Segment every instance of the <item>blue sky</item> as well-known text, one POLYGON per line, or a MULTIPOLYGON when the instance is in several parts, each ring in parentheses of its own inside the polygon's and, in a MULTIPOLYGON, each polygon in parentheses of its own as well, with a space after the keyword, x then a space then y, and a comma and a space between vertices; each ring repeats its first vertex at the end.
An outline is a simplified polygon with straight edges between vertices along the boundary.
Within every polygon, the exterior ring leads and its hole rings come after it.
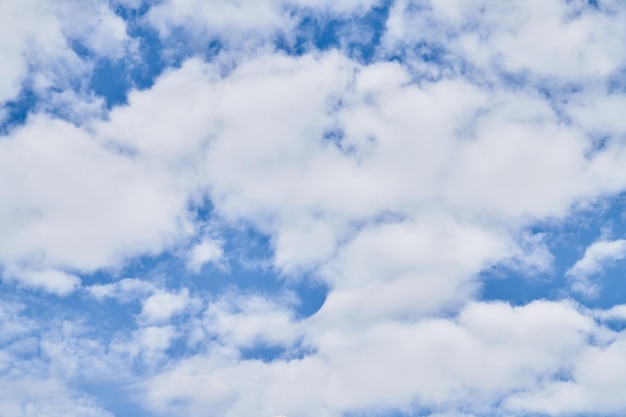
POLYGON ((439 0, 209 0, 11 0, 0 3, 0 308, 0 415, 8 417, 44 416, 335 417, 621 416, 625 413, 626 355, 626 193, 626 4, 620 0, 511 0, 506 2, 439 0))

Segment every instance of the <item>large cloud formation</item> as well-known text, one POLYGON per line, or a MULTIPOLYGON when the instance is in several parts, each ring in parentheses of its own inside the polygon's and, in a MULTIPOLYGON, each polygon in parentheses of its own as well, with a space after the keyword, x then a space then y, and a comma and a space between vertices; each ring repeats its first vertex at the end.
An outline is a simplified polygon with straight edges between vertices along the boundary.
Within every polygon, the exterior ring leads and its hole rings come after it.
POLYGON ((0 83, 0 237, 0 271, 6 294, 0 307, 0 406, 9 416, 54 415, 110 416, 105 395, 93 386, 118 386, 145 415, 240 416, 446 415, 620 415, 625 411, 626 351, 623 305, 596 308, 575 302, 575 292, 598 293, 587 276, 601 273, 603 263, 624 258, 623 239, 595 241, 567 271, 570 282, 556 297, 519 304, 482 299, 482 272, 497 265, 525 276, 556 274, 554 255, 536 224, 563 223, 580 211, 626 191, 626 54, 626 7, 621 1, 435 1, 185 1, 46 2, 32 1, 0 4, 1 50, 6 58, 0 83), (278 291, 229 287, 226 291, 204 292, 160 266, 159 272, 128 278, 123 271, 139 258, 164 257, 166 263, 181 260, 188 274, 200 274, 208 264, 227 275, 230 263, 250 263, 232 231, 250 230, 268 239, 270 255, 263 265, 247 266, 277 275, 278 291), (105 61, 136 68, 148 41, 159 46, 165 68, 149 87, 129 89, 125 103, 109 108, 88 83, 97 64, 105 61), (293 290, 291 283, 305 281, 322 284, 328 292, 321 308, 311 315, 297 312, 307 295, 293 290), (90 325, 92 303, 126 313, 112 328, 90 325), (335 47, 318 47, 315 37, 331 22, 340 22, 335 47), (10 117, 26 93, 36 98, 22 123, 10 117), (374 15, 382 22, 378 28, 354 25, 374 15), (55 312, 58 318, 36 313, 37 305, 55 312), (366 44, 373 50, 369 59, 356 46, 366 44), (210 201, 209 218, 199 212, 210 201), (270 349, 274 355, 248 354, 270 349))

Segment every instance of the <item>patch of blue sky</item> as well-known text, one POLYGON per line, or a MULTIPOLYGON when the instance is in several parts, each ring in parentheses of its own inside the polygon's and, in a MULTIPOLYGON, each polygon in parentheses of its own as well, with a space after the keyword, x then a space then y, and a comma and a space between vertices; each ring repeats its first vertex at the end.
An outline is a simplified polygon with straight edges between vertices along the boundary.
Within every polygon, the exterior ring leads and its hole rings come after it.
POLYGON ((96 399, 96 404, 117 417, 128 416, 154 417, 158 416, 151 412, 146 408, 141 406, 141 404, 137 399, 138 395, 135 392, 136 388, 131 385, 121 384, 117 381, 97 380, 81 379, 74 382, 72 388, 82 392, 96 399))
POLYGON ((600 4, 598 0, 587 0, 587 4, 592 7, 596 9, 598 9, 600 6, 600 4))
POLYGON ((270 362, 276 360, 280 360, 284 358, 286 353, 289 350, 282 346, 270 345, 259 344, 251 347, 247 347, 240 349, 241 358, 244 360, 259 360, 265 362, 270 362))
MULTIPOLYGON (((145 3, 138 8, 117 7, 115 13, 126 21, 128 34, 138 43, 137 56, 128 56, 117 60, 95 56, 89 49, 79 42, 72 43, 71 47, 80 58, 93 63, 93 70, 90 75, 87 90, 104 99, 107 108, 127 103, 127 97, 130 89, 149 89, 165 68, 176 68, 189 57, 200 56, 208 62, 225 49, 220 39, 211 39, 198 44, 192 41, 184 28, 173 29, 165 43, 155 31, 140 20, 149 9, 149 5, 145 3)), ((312 48, 320 50, 341 49, 347 52, 353 58, 368 62, 375 58, 388 15, 391 1, 384 1, 380 6, 370 9, 363 15, 340 19, 331 19, 326 16, 310 13, 303 17, 298 28, 295 43, 289 43, 280 37, 276 39, 276 47, 291 55, 302 55, 312 48)), ((0 126, 0 132, 5 132, 10 126, 23 124, 29 112, 33 110, 38 99, 26 87, 17 99, 7 104, 7 116, 0 126)), ((82 89, 82 85, 75 85, 74 90, 82 89)))
POLYGON ((156 79, 163 71, 166 68, 167 64, 163 55, 164 45, 156 30, 146 26, 141 20, 150 7, 147 3, 142 3, 139 8, 131 8, 120 6, 116 8, 115 13, 126 21, 128 35, 132 38, 138 41, 138 57, 134 57, 130 64, 129 74, 135 88, 140 89, 146 89, 151 87, 156 79))
POLYGON ((94 382, 77 384, 75 388, 97 399, 97 405, 110 412, 115 417, 128 416, 155 417, 158 416, 145 408, 140 406, 136 398, 131 393, 134 387, 120 386, 119 383, 97 381, 99 382, 94 382))
MULTIPOLYGON (((140 40, 139 53, 141 57, 128 57, 116 60, 94 56, 85 46, 78 42, 74 42, 71 46, 73 50, 80 58, 93 64, 93 69, 85 88, 81 79, 69 79, 69 88, 79 93, 92 93, 104 99, 108 109, 114 106, 126 103, 128 92, 133 88, 143 89, 151 87, 155 80, 165 67, 161 53, 162 46, 158 37, 149 30, 137 29, 142 32, 140 36, 136 34, 140 40)), ((33 91, 28 78, 23 84, 19 95, 14 99, 5 103, 3 107, 4 118, 0 122, 0 135, 6 134, 13 128, 24 124, 28 116, 44 104, 46 98, 33 91)), ((52 106, 45 109, 54 116, 63 119, 67 116, 62 108, 56 108, 52 106)), ((52 93, 63 91, 53 86, 48 92, 52 93)))
POLYGON ((143 89, 150 88, 166 66, 161 54, 163 46, 157 35, 150 30, 136 29, 134 35, 139 41, 138 53, 140 58, 132 56, 116 60, 94 57, 94 67, 90 77, 88 89, 98 96, 104 98, 108 109, 116 105, 126 104, 128 94, 131 89, 143 89))
POLYGON ((544 81, 538 83, 535 88, 540 95, 549 105, 561 124, 566 125, 571 125, 572 121, 570 116, 567 112, 566 107, 569 101, 577 94, 583 92, 583 86, 577 83, 569 83, 562 85, 544 81))
POLYGON ((126 104, 127 100, 127 94, 133 84, 128 72, 128 68, 125 62, 121 61, 115 61, 105 58, 97 61, 91 74, 90 88, 96 95, 104 98, 108 109, 116 105, 126 104))
POLYGON ((133 5, 127 5, 121 2, 115 5, 115 8, 113 9, 114 13, 120 17, 129 24, 134 24, 142 17, 148 12, 151 6, 148 1, 140 1, 137 6, 133 5))
MULTIPOLYGON (((617 332, 623 332, 626 328, 626 322, 622 319, 607 319, 609 320, 605 320, 599 321, 602 325, 612 331, 617 332)), ((590 341, 590 344, 594 344, 593 341, 590 341)))
POLYGON ((307 275, 295 278, 285 277, 275 268, 270 265, 274 253, 270 238, 250 227, 242 229, 223 230, 221 235, 224 239, 224 255, 228 261, 228 268, 224 270, 216 266, 209 265, 193 278, 193 286, 199 290, 219 293, 234 287, 243 292, 254 291, 269 295, 278 295, 285 291, 292 291, 299 297, 299 303, 294 306, 297 317, 307 317, 315 313, 321 306, 326 298, 328 291, 327 287, 312 277, 307 275))
POLYGON ((303 15, 295 32, 295 40, 289 40, 282 36, 278 36, 276 40, 276 47, 290 55, 302 55, 314 49, 324 51, 335 49, 340 49, 352 58, 367 63, 375 60, 380 41, 383 34, 391 5, 392 1, 385 1, 372 8, 362 15, 353 15, 346 17, 337 17, 303 11, 303 15))
POLYGON ((397 408, 381 409, 373 409, 350 411, 342 414, 342 417, 427 417, 436 413, 436 410, 433 408, 422 406, 418 404, 414 404, 410 407, 405 407, 401 409, 397 408))
POLYGON ((38 99, 35 93, 28 87, 24 87, 19 94, 17 98, 4 104, 3 112, 5 113, 4 119, 0 118, 0 135, 5 135, 13 128, 24 124, 30 112, 32 112, 36 107, 38 103, 38 99))
POLYGON ((105 99, 107 108, 126 103, 128 93, 132 88, 141 89, 150 88, 169 63, 164 60, 164 46, 156 31, 142 23, 141 18, 149 10, 148 4, 144 4, 137 9, 118 6, 114 12, 125 20, 128 35, 136 41, 137 49, 126 56, 115 59, 97 56, 80 42, 75 42, 71 45, 74 52, 82 59, 93 63, 93 69, 90 75, 88 90, 105 99))
POLYGON ((608 197, 591 207, 576 211, 567 220, 559 222, 546 221, 538 224, 531 228, 530 233, 543 235, 547 246, 554 258, 552 270, 537 274, 516 270, 504 265, 495 265, 483 271, 480 278, 484 283, 482 290, 482 298, 486 300, 504 300, 516 305, 522 305, 537 299, 557 300, 566 298, 572 299, 589 308, 609 308, 614 305, 626 303, 626 261, 619 260, 615 262, 607 263, 602 271, 589 277, 591 282, 598 285, 598 295, 592 296, 576 293, 571 290, 571 279, 565 274, 584 254, 586 249, 593 243, 601 239, 613 240, 626 238, 626 224, 623 220, 626 212, 626 195, 621 194, 608 197))
POLYGON ((139 303, 120 303, 110 298, 96 301, 85 293, 78 292, 62 298, 56 295, 38 291, 34 292, 30 290, 17 288, 9 283, 1 283, 0 290, 3 294, 3 302, 13 299, 18 300, 24 307, 21 313, 22 318, 43 324, 42 330, 47 326, 52 327, 52 323, 58 324, 65 321, 73 323, 78 323, 85 328, 89 335, 99 340, 105 340, 117 333, 121 329, 130 329, 135 327, 135 316, 140 313, 141 307, 139 303))
POLYGON ((84 293, 77 293, 67 297, 63 302, 65 311, 72 311, 88 325, 97 326, 99 335, 108 334, 112 334, 121 329, 129 329, 134 327, 136 323, 136 317, 141 313, 141 302, 137 299, 121 302, 114 298, 108 297, 95 301, 91 295, 84 293))
MULTIPOLYGON (((325 300, 328 290, 325 285, 308 276, 293 279, 281 276, 280 272, 271 266, 273 251, 269 237, 249 227, 241 229, 230 228, 220 230, 220 238, 224 240, 224 256, 227 261, 226 267, 208 263, 197 272, 188 270, 184 257, 179 249, 164 252, 158 255, 143 255, 132 259, 119 271, 102 270, 81 277, 85 285, 108 284, 126 278, 136 278, 152 282, 169 290, 176 291, 184 287, 196 292, 217 295, 230 291, 234 288, 245 293, 253 291, 275 296, 286 291, 293 291, 301 300, 295 307, 297 317, 308 317, 318 310, 325 300)), ((84 302, 87 295, 77 295, 69 296, 67 302, 78 307, 84 302)), ((204 217, 211 215, 201 210, 199 216, 204 217)), ((126 309, 137 309, 131 303, 126 309)), ((121 320, 127 312, 119 312, 121 320)))
POLYGON ((423 40, 406 45, 399 46, 391 52, 387 52, 379 57, 380 60, 393 61, 401 64, 412 74, 412 81, 416 83, 427 82, 435 82, 445 78, 463 78, 478 85, 488 86, 491 81, 485 79, 485 73, 463 57, 449 50, 446 45, 436 40, 422 39, 423 40))
MULTIPOLYGON (((345 131, 341 128, 331 128, 333 129, 326 130, 323 134, 323 140, 328 144, 334 147, 338 150, 343 154, 347 156, 357 156, 358 152, 358 148, 354 145, 350 144, 345 141, 345 131)), ((340 103, 337 108, 341 107, 340 103)))
POLYGON ((607 80, 608 88, 609 93, 616 94, 626 94, 626 66, 620 68, 610 75, 607 80))

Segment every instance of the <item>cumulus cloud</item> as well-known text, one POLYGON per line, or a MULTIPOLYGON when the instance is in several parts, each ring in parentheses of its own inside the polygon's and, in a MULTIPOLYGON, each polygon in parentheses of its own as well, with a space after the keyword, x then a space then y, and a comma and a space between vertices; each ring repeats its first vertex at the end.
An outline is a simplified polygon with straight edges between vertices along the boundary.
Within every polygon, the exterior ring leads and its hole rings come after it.
POLYGON ((340 330, 329 325, 315 335, 315 353, 300 359, 261 362, 257 360, 238 360, 218 350, 181 361, 177 367, 157 376, 149 382, 147 401, 158 411, 171 410, 170 404, 185 403, 184 413, 200 416, 208 408, 226 416, 259 414, 272 415, 278 412, 308 416, 323 415, 334 416, 363 408, 378 409, 387 407, 408 408, 416 402, 429 409, 445 411, 460 406, 477 414, 532 412, 567 414, 568 410, 579 409, 552 388, 562 383, 577 387, 581 409, 622 410, 626 405, 618 396, 608 393, 602 397, 610 401, 607 405, 593 393, 603 385, 618 387, 620 371, 607 375, 592 362, 608 360, 621 348, 621 336, 596 325, 591 317, 579 311, 571 303, 536 302, 515 308, 503 303, 474 303, 467 306, 452 320, 432 318, 412 323, 384 322, 365 329, 340 330), (598 345, 587 345, 589 336, 601 340, 598 345), (245 375, 259 375, 255 380, 240 379, 245 375), (501 400, 504 405, 498 412, 495 407, 501 400), (578 385, 579 378, 586 381, 578 385))
POLYGON ((593 275, 601 273, 606 266, 611 264, 626 257, 626 240, 619 239, 611 241, 606 240, 602 240, 595 242, 586 248, 584 255, 571 268, 566 271, 566 275, 573 279, 572 290, 591 295, 596 293, 597 287, 587 279, 593 275))
POLYGON ((80 285, 81 281, 79 277, 73 274, 59 270, 51 269, 37 270, 39 269, 28 269, 22 270, 18 268, 7 268, 2 275, 10 280, 16 280, 21 284, 27 287, 38 289, 42 289, 48 292, 60 295, 66 295, 71 293, 80 285))
POLYGON ((20 190, 20 199, 11 198, 4 207, 22 218, 23 226, 16 230, 14 220, 5 224, 4 231, 19 238, 0 252, 5 264, 25 263, 50 268, 70 267, 87 272, 103 267, 122 264, 130 254, 156 253, 194 234, 186 204, 198 187, 207 187, 217 213, 227 222, 246 221, 273 237, 276 265, 288 273, 311 270, 336 256, 339 243, 394 224, 410 226, 428 218, 430 231, 455 224, 500 238, 492 253, 467 258, 477 273, 482 262, 508 256, 499 249, 516 247, 507 233, 543 216, 562 216, 576 202, 619 189, 626 180, 619 144, 615 143, 588 157, 589 142, 578 126, 563 126, 548 104, 533 92, 483 91, 464 80, 453 80, 423 85, 405 84, 411 76, 397 64, 363 66, 335 53, 294 58, 273 53, 249 60, 224 78, 219 73, 219 65, 190 60, 181 69, 165 74, 151 91, 131 93, 128 105, 112 110, 109 121, 98 121, 88 131, 40 116, 5 142, 5 189, 20 190), (38 158, 41 170, 27 178, 20 173, 19 158, 38 158), (73 198, 40 191, 54 183, 73 188, 73 198), (343 132, 339 140, 324 139, 330 131, 343 132), (59 165, 69 157, 76 157, 75 164, 59 165), (158 115, 153 123, 139 122, 158 115), (492 221, 477 220, 486 213, 492 221), (421 178, 413 184, 405 178, 421 178), (46 131, 45 143, 38 132, 46 131))
POLYGON ((479 0, 458 4, 452 1, 441 1, 401 0, 393 3, 385 36, 385 46, 391 50, 409 48, 417 43, 424 42, 428 53, 428 48, 443 49, 442 59, 464 59, 481 70, 502 70, 550 79, 555 82, 590 81, 594 77, 605 77, 622 66, 625 56, 619 47, 619 40, 626 37, 623 27, 619 25, 619 17, 625 13, 623 5, 616 1, 603 1, 595 5, 591 2, 579 1, 566 2, 558 0, 540 1, 514 1, 500 4, 479 0))
POLYGON ((27 281, 32 271, 68 269, 81 272, 95 271, 99 268, 120 265, 129 254, 156 252, 191 232, 185 210, 186 194, 174 183, 167 184, 159 175, 152 175, 129 157, 101 145, 84 129, 42 115, 33 119, 28 125, 15 131, 0 143, 1 188, 0 229, 3 236, 12 236, 0 242, 0 260, 6 266, 16 271, 15 275, 27 281), (26 159, 39 168, 31 171, 24 163, 26 159))
POLYGON ((187 307, 189 303, 189 293, 187 289, 183 289, 178 293, 174 293, 163 291, 157 291, 144 300, 142 310, 139 318, 146 323, 157 323, 166 322, 172 317, 183 312, 187 307))
POLYGON ((0 6, 0 36, 7 41, 0 42, 0 52, 4 58, 0 76, 0 105, 4 114, 0 119, 0 124, 4 124, 8 112, 4 105, 9 101, 20 100, 20 93, 33 94, 40 99, 36 104, 41 109, 62 108, 80 119, 100 113, 102 103, 94 99, 86 88, 85 78, 89 78, 93 64, 92 60, 100 58, 118 60, 133 53, 135 47, 126 32, 126 22, 114 13, 104 1, 82 2, 71 0, 57 0, 51 1, 28 0, 3 2, 0 6), (85 53, 93 58, 81 56, 85 53))
MULTIPOLYGON (((347 19, 364 15, 383 3, 369 0, 346 1, 214 2, 171 0, 150 5, 135 1, 83 4, 60 0, 44 5, 31 1, 1 3, 2 19, 25 24, 0 27, 16 36, 14 43, 0 42, 8 62, 0 86, 0 102, 14 100, 28 79, 83 106, 83 117, 64 120, 44 105, 0 136, 0 270, 3 287, 34 303, 0 302, 0 396, 0 408, 12 415, 111 415, 87 395, 69 387, 106 380, 133 387, 133 399, 157 414, 200 416, 334 416, 429 410, 435 415, 618 414, 624 413, 624 332, 611 324, 626 317, 621 305, 591 311, 569 299, 527 302, 481 300, 482 274, 499 264, 526 275, 551 274, 558 257, 538 225, 565 223, 577 208, 626 190, 626 124, 618 109, 626 99, 616 80, 624 66, 624 6, 618 2, 513 1, 509 3, 395 0, 378 11, 384 30, 369 59, 341 50, 318 50, 313 44, 290 56, 277 43, 296 40, 304 18, 347 19), (123 60, 139 41, 160 55, 157 63, 167 66, 148 88, 127 90, 128 102, 105 111, 75 80, 87 81, 93 59, 123 60), (238 263, 244 255, 232 249, 247 231, 267 239, 269 258, 258 280, 240 289, 236 268, 225 291, 209 273, 196 280, 206 264, 238 263), (317 312, 299 313, 310 294, 298 287, 313 282, 324 286, 328 294, 317 312), (156 259, 153 264, 166 277, 154 283, 141 267, 132 276, 119 273, 142 257, 156 259), (181 43, 188 47, 179 63, 170 52, 181 43), (111 303, 130 321, 107 315, 111 303), (63 301, 29 289, 71 296, 63 301), (206 47, 216 39, 220 46, 207 56, 206 47), (206 214, 196 207, 204 201, 211 202, 206 214), (76 53, 81 44, 94 58, 76 53), (89 323, 107 317, 106 327, 89 323)), ((590 278, 626 255, 626 240, 599 240, 567 272, 575 291, 593 292, 590 278)))
POLYGON ((339 2, 324 0, 287 0, 273 1, 269 0, 226 2, 207 2, 195 0, 169 0, 153 6, 147 13, 146 22, 157 29, 162 38, 167 39, 178 30, 186 32, 189 41, 200 43, 215 40, 234 48, 249 48, 264 44, 281 35, 288 41, 292 42, 298 26, 303 19, 312 15, 325 20, 329 18, 359 16, 383 2, 376 0, 351 0, 339 2))
POLYGON ((279 345, 289 345, 302 335, 296 323, 292 308, 296 300, 293 295, 287 294, 275 299, 259 295, 229 294, 210 303, 203 316, 202 327, 205 338, 215 336, 226 345, 238 347, 253 347, 258 344, 279 345))
POLYGON ((187 268, 192 271, 199 272, 203 266, 209 263, 220 265, 223 261, 224 254, 221 241, 208 238, 205 238, 191 248, 187 260, 187 268))

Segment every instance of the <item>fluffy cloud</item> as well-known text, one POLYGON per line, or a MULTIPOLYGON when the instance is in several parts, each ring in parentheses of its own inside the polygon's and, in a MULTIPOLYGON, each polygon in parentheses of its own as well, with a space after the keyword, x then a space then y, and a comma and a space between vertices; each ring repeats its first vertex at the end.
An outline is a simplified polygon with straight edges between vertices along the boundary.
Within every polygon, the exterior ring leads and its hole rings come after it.
MULTIPOLYGON (((186 194, 173 183, 133 162, 131 158, 101 145, 86 131, 68 123, 39 115, 23 128, 19 129, 0 143, 1 201, 0 231, 5 236, 12 236, 0 242, 0 261, 17 277, 32 285, 44 285, 32 271, 69 269, 84 272, 117 265, 133 252, 157 252, 167 245, 191 232, 185 212, 186 194), (38 170, 31 170, 24 164, 26 160, 37 166, 38 170)), ((59 292, 67 292, 74 283, 66 280, 53 287, 59 292)))
POLYGON ((20 190, 18 199, 4 192, 7 200, 4 233, 16 236, 11 244, 0 251, 4 263, 19 268, 72 268, 85 271, 118 264, 131 254, 157 253, 172 244, 179 244, 195 233, 187 208, 198 189, 208 191, 218 215, 228 222, 249 221, 258 229, 273 236, 276 264, 287 273, 310 270, 339 254, 337 247, 386 224, 409 225, 427 222, 434 237, 447 223, 477 229, 478 234, 500 235, 491 252, 466 259, 478 262, 465 273, 477 273, 483 262, 508 257, 517 250, 509 235, 530 221, 547 216, 563 216, 573 204, 621 189, 626 181, 621 144, 613 142, 589 156, 593 143, 580 126, 563 126, 548 104, 533 92, 485 91, 461 79, 421 85, 407 84, 410 75, 395 63, 363 66, 334 53, 293 58, 274 53, 252 59, 222 78, 219 63, 205 64, 192 60, 178 70, 165 74, 151 91, 131 93, 128 106, 116 108, 108 119, 82 129, 41 116, 3 142, 5 190, 20 190), (39 171, 25 177, 20 159, 38 160, 39 171), (73 193, 51 193, 57 183, 73 193), (478 220, 486 214, 491 221, 478 220))
POLYGON ((606 265, 626 257, 626 241, 621 239, 612 241, 602 240, 595 242, 586 249, 583 257, 574 264, 565 274, 573 279, 573 290, 578 291, 589 295, 596 294, 597 287, 587 279, 592 275, 600 273, 606 265))
POLYGON ((142 321, 149 323, 155 323, 166 322, 173 316, 182 313, 186 308, 189 303, 189 294, 187 290, 182 290, 179 294, 161 291, 156 292, 149 297, 144 301, 140 317, 142 321))
POLYGON ((0 42, 0 52, 4 58, 0 76, 0 123, 4 123, 9 114, 4 105, 8 101, 20 99, 20 92, 29 92, 39 99, 36 104, 38 108, 63 110, 80 119, 100 112, 102 103, 94 99, 86 88, 94 60, 101 58, 115 60, 131 55, 135 47, 126 32, 126 23, 109 8, 107 3, 99 0, 88 2, 69 0, 47 1, 28 0, 3 2, 0 6, 0 36, 7 41, 0 42))
POLYGON ((146 22, 157 29, 162 38, 166 39, 181 31, 187 34, 187 41, 200 44, 216 40, 231 47, 242 48, 256 47, 282 35, 288 42, 292 41, 302 19, 309 16, 320 16, 323 21, 332 18, 358 16, 363 14, 371 8, 380 4, 380 0, 353 0, 338 2, 326 0, 289 0, 273 1, 269 0, 224 2, 207 2, 195 0, 168 0, 153 6, 147 13, 146 22))
POLYGON ((338 416, 350 411, 391 408, 409 409, 412 404, 443 411, 460 407, 478 414, 493 414, 538 412, 563 415, 580 410, 601 409, 612 414, 624 409, 626 404, 618 395, 622 372, 601 364, 613 360, 622 348, 622 335, 598 326, 588 314, 567 303, 535 302, 516 309, 503 303, 474 303, 467 306, 452 320, 431 318, 415 322, 384 322, 365 329, 341 330, 328 326, 315 335, 315 353, 298 359, 272 361, 240 360, 223 350, 213 349, 205 355, 184 359, 176 367, 149 381, 147 401, 160 411, 172 410, 170 404, 186 404, 183 409, 188 415, 203 415, 207 409, 224 416, 260 414, 269 416, 276 414, 312 416, 319 415, 338 416), (575 401, 567 400, 568 394, 578 393, 575 401), (608 390, 599 396, 594 395, 604 388, 608 390), (598 341, 589 346, 589 337, 598 341))
MULTIPOLYGON (((610 82, 623 67, 624 9, 619 2, 511 2, 506 4, 405 1, 391 2, 384 35, 370 62, 338 51, 311 51, 294 57, 277 51, 274 35, 295 36, 301 17, 311 13, 327 18, 360 15, 379 3, 373 1, 209 2, 170 0, 146 8, 134 23, 155 27, 161 36, 163 61, 176 41, 204 45, 216 38, 228 46, 208 62, 195 56, 165 70, 149 89, 128 91, 128 102, 94 118, 91 114, 70 123, 40 109, 0 138, 0 264, 4 286, 35 295, 44 306, 57 303, 30 288, 73 297, 64 304, 98 302, 76 315, 22 317, 22 304, 0 303, 0 389, 0 406, 12 416, 45 415, 38 405, 49 402, 48 414, 109 415, 87 396, 68 388, 84 381, 113 381, 133 386, 135 397, 155 413, 196 416, 338 416, 349 413, 426 410, 434 415, 494 415, 624 413, 624 335, 612 325, 625 317, 623 306, 591 311, 570 301, 535 301, 527 304, 481 301, 481 272, 498 264, 530 274, 549 271, 553 260, 543 235, 532 230, 539 222, 561 222, 578 208, 626 189, 625 122, 618 109, 626 99, 610 82), (203 265, 240 261, 229 253, 232 235, 245 228, 268 238, 271 269, 281 290, 238 289, 198 291, 197 282, 181 283, 187 276, 121 278, 117 273, 139 256, 171 254, 191 277, 204 274, 203 265), (288 289, 306 278, 323 283, 329 292, 320 310, 305 318, 296 312, 305 295, 288 289), (112 330, 88 324, 89 314, 113 304, 131 318, 112 330), (209 200, 211 208, 208 221, 196 211, 209 200), (106 274, 105 284, 86 275, 106 274), (269 347, 276 355, 254 355, 269 347)), ((81 94, 59 81, 65 67, 77 66, 67 77, 87 74, 90 63, 75 53, 71 42, 79 42, 97 56, 116 60, 133 48, 122 19, 102 3, 55 2, 49 10, 29 12, 38 2, 0 5, 11 16, 29 15, 14 45, 2 44, 11 63, 0 86, 0 101, 14 99, 26 77, 51 77, 47 85, 81 94), (42 52, 36 66, 27 59, 29 48, 42 52)), ((624 258, 625 242, 599 240, 566 274, 580 284, 610 261, 624 258)), ((140 9, 141 2, 115 2, 140 9)))
POLYGON ((480 70, 497 69, 534 77, 547 78, 552 82, 570 82, 589 81, 596 77, 607 76, 621 67, 626 57, 619 46, 626 34, 619 22, 626 12, 619 1, 603 1, 596 4, 585 1, 515 1, 499 4, 479 0, 458 4, 453 1, 440 1, 402 0, 394 2, 389 19, 385 42, 388 49, 408 48, 421 42, 426 44, 426 54, 432 48, 443 50, 445 59, 455 57, 476 66, 480 70))
POLYGON ((224 256, 221 241, 209 238, 203 238, 200 242, 193 246, 189 252, 187 263, 187 268, 192 271, 199 272, 204 265, 211 263, 218 265, 223 264, 224 256))

